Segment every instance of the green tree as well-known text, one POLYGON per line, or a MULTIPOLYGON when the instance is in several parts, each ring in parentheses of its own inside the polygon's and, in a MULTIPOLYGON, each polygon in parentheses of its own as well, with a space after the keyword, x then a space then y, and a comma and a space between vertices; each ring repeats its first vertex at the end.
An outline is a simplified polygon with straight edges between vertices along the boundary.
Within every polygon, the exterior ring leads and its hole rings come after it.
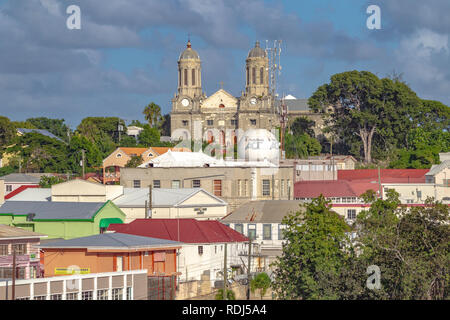
POLYGON ((308 135, 304 133, 299 135, 294 135, 287 133, 285 135, 285 149, 287 158, 307 158, 308 156, 312 156, 319 155, 322 147, 320 143, 317 139, 313 138, 308 135))
POLYGON ((39 185, 42 188, 51 188, 52 185, 64 182, 65 180, 65 179, 55 176, 43 176, 40 178, 39 185))
MULTIPOLYGON (((215 300, 224 300, 224 293, 223 295, 224 290, 223 289, 219 289, 215 297, 215 300)), ((234 291, 232 290, 227 289, 227 300, 236 300, 234 291)))
POLYGON ((52 119, 44 117, 41 117, 37 118, 30 118, 25 121, 29 123, 30 123, 34 126, 39 129, 43 129, 47 130, 53 134, 64 140, 68 142, 69 140, 68 134, 70 133, 70 130, 68 126, 64 123, 66 121, 63 119, 52 119))
POLYGON ((71 139, 70 143, 68 147, 68 157, 67 155, 69 165, 72 172, 80 174, 82 171, 82 167, 80 166, 80 162, 82 159, 82 150, 85 150, 85 164, 86 172, 90 172, 95 171, 95 168, 101 166, 103 157, 101 152, 96 144, 92 142, 86 137, 79 134, 75 134, 71 139))
POLYGON ((1 153, 2 149, 11 144, 16 136, 16 128, 12 122, 6 117, 0 116, 0 151, 1 153))
POLYGON ((405 83, 387 78, 381 79, 367 71, 351 71, 333 75, 329 84, 321 85, 309 99, 309 105, 317 112, 322 112, 327 126, 348 145, 348 150, 359 158, 362 149, 363 158, 366 163, 371 163, 373 158, 373 151, 384 157, 401 145, 405 145, 407 133, 414 127, 414 121, 420 113, 422 102, 417 96, 405 83))
POLYGON ((146 106, 143 112, 144 115, 149 124, 152 128, 156 127, 159 123, 161 119, 161 109, 158 105, 153 102, 152 102, 146 106))
POLYGON ((141 155, 137 156, 133 156, 126 164, 125 167, 130 168, 135 168, 142 164, 143 163, 143 159, 141 155))
POLYGON ((346 245, 348 238, 347 233, 350 229, 343 218, 329 208, 329 203, 321 196, 294 213, 289 215, 283 219, 282 224, 286 226, 283 233, 286 242, 283 246, 282 255, 275 262, 275 277, 272 287, 279 298, 284 299, 339 299, 339 291, 329 283, 337 283, 345 260, 345 251, 341 249, 346 245))
POLYGON ((265 295, 271 284, 271 281, 269 276, 264 272, 258 274, 251 280, 250 284, 251 292, 253 293, 257 290, 259 290, 260 296, 262 300, 264 295, 265 295))
POLYGON ((159 127, 160 127, 160 132, 162 136, 171 136, 171 121, 170 114, 167 114, 162 117, 159 127))
POLYGON ((297 117, 290 126, 290 130, 292 131, 293 135, 299 135, 306 134, 311 137, 315 137, 314 130, 315 122, 311 120, 306 117, 297 117))
POLYGON ((139 144, 144 146, 146 147, 155 146, 159 146, 160 144, 160 134, 158 129, 150 127, 150 125, 144 125, 143 129, 140 133, 138 137, 139 144))

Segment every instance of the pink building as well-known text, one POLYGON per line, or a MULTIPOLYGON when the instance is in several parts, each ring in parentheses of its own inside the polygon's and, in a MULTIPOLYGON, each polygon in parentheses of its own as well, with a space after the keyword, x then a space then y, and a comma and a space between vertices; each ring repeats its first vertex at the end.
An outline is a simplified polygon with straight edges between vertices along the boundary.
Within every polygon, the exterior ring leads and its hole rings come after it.
POLYGON ((40 277, 41 272, 39 247, 41 238, 48 237, 45 235, 29 231, 23 229, 0 224, 0 278, 7 279, 12 279, 13 257, 14 248, 16 255, 16 279, 28 279, 40 277))

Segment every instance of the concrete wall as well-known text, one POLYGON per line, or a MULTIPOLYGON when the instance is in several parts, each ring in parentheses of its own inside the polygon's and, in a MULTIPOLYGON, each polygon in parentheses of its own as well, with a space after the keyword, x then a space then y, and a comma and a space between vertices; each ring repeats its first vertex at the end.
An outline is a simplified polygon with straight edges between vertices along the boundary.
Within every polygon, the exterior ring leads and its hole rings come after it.
POLYGON ((272 169, 268 168, 215 167, 203 168, 129 168, 121 168, 121 185, 125 187, 133 187, 133 180, 141 180, 141 188, 153 184, 153 180, 160 180, 161 184, 161 188, 172 188, 172 180, 180 180, 181 187, 186 188, 191 188, 193 179, 200 180, 201 187, 212 194, 214 194, 214 180, 222 180, 222 195, 218 197, 224 200, 228 203, 227 214, 242 204, 252 200, 265 200, 280 199, 284 200, 293 199, 293 166, 287 166, 272 169), (267 196, 263 195, 262 188, 263 180, 270 180, 270 195, 267 196), (245 193, 239 193, 239 180, 243 181, 247 181, 245 193), (275 183, 272 183, 272 176, 275 183), (290 194, 286 191, 290 189, 290 194))
MULTIPOLYGON (((438 201, 442 201, 444 197, 450 197, 450 187, 446 187, 441 185, 427 183, 417 184, 409 184, 382 184, 383 190, 383 198, 387 197, 386 196, 386 191, 389 189, 393 189, 401 195, 399 197, 402 204, 424 204, 428 196, 438 201)), ((450 171, 448 176, 450 177, 450 171)))
MULTIPOLYGON (((98 290, 107 290, 107 296, 108 300, 112 300, 112 289, 122 289, 122 295, 120 300, 127 300, 127 288, 131 288, 131 293, 130 300, 147 300, 147 270, 137 270, 133 271, 102 273, 83 275, 78 275, 22 280, 16 280, 16 299, 39 300, 51 300, 53 295, 60 295, 60 300, 67 300, 70 293, 75 295, 75 300, 82 300, 82 292, 91 291, 93 300, 97 300, 98 290)), ((2 281, 0 284, 0 300, 5 300, 7 296, 9 301, 12 297, 12 281, 8 281, 8 294, 6 294, 6 283, 2 281)))
POLYGON ((52 197, 52 201, 57 202, 104 202, 108 200, 111 200, 123 194, 123 186, 107 186, 100 184, 77 179, 62 183, 53 185, 51 191, 52 197))
POLYGON ((4 200, 5 194, 5 187, 4 180, 0 180, 0 205, 4 203, 5 199, 4 200))

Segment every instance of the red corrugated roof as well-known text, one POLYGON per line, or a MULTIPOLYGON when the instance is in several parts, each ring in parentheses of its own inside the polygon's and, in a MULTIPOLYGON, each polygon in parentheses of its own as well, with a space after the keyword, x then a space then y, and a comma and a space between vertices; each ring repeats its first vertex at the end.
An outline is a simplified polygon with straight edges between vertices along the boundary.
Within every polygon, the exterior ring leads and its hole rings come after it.
POLYGON ((327 180, 323 181, 300 181, 295 183, 294 188, 294 198, 315 198, 321 195, 321 194, 325 197, 357 197, 369 189, 376 190, 378 189, 378 184, 364 183, 335 180, 327 180))
MULTIPOLYGON (((425 182, 425 175, 430 169, 380 169, 381 182, 384 183, 420 183, 425 182)), ((338 170, 338 180, 369 180, 369 179, 378 181, 378 169, 358 169, 356 170, 338 170)))
POLYGON ((37 185, 23 185, 13 191, 9 193, 5 196, 5 200, 9 199, 25 190, 29 188, 38 188, 41 186, 37 185))
POLYGON ((249 239, 236 231, 215 220, 207 220, 201 221, 193 219, 137 219, 128 224, 110 224, 107 230, 118 232, 142 236, 165 239, 187 243, 212 243, 235 242, 245 242, 249 239))

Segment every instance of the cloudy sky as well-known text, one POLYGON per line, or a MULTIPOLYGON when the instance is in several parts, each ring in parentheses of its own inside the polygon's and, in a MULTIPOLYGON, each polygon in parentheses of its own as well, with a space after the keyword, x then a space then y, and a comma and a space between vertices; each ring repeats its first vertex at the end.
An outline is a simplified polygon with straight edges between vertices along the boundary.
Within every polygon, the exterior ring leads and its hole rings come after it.
POLYGON ((331 75, 349 70, 369 70, 382 78, 396 71, 423 98, 439 100, 450 106, 450 18, 450 0, 297 0, 293 1, 233 0, 0 0, 0 114, 16 120, 42 116, 65 119, 74 129, 82 118, 89 116, 117 116, 129 121, 133 119, 143 120, 142 109, 152 100, 161 106, 163 113, 170 113, 170 100, 176 91, 177 81, 177 60, 190 34, 193 47, 201 55, 203 71, 203 88, 208 96, 219 89, 221 80, 226 90, 237 96, 244 88, 244 76, 245 58, 257 39, 265 46, 266 40, 282 39, 282 71, 278 92, 307 99, 317 87, 328 81, 331 75), (381 30, 370 30, 366 27, 367 7, 373 3, 381 8, 381 30), (81 30, 70 30, 66 27, 67 7, 74 4, 81 8, 81 30))

